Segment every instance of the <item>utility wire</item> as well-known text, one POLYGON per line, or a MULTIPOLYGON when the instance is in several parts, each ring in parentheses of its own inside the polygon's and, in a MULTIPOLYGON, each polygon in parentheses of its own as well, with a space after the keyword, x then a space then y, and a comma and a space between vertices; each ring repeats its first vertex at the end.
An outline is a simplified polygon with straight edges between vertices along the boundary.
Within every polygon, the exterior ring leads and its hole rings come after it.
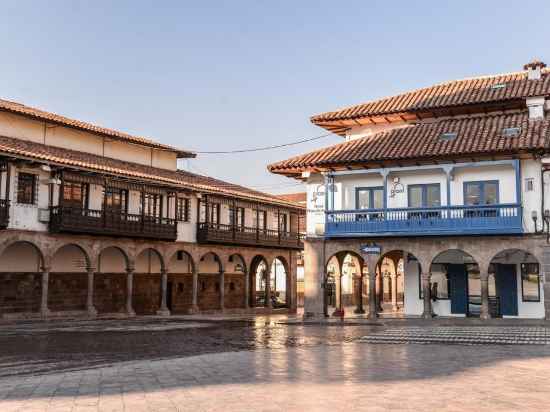
POLYGON ((230 154, 252 152, 263 151, 281 148, 317 140, 330 136, 333 133, 327 133, 322 135, 321 135, 310 138, 298 140, 296 141, 278 145, 267 146, 248 149, 244 149, 225 151, 195 151, 196 154, 230 154))

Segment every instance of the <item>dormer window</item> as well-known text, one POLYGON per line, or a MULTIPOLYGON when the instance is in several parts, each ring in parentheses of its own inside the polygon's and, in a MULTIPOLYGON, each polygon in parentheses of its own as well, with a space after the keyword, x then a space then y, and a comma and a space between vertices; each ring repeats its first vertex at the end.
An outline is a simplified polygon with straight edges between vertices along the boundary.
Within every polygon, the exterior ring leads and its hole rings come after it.
POLYGON ((507 127, 502 130, 502 135, 505 137, 518 137, 521 133, 521 128, 519 127, 507 127))
POLYGON ((506 87, 506 83, 496 83, 498 84, 494 84, 489 87, 494 90, 501 89, 505 88, 506 87))
POLYGON ((440 135, 440 139, 446 141, 450 141, 456 139, 457 135, 457 133, 455 132, 445 132, 440 135))

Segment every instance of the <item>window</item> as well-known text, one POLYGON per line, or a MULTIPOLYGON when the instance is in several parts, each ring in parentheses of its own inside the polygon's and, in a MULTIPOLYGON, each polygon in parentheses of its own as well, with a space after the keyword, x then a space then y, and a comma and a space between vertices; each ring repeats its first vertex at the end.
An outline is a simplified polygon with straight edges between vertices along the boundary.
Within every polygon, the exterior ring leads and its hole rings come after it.
POLYGON ((89 185, 85 183, 81 183, 68 181, 64 181, 63 184, 63 204, 67 206, 77 207, 86 209, 88 205, 89 185))
POLYGON ((282 233, 287 233, 288 229, 288 215, 286 214, 280 214, 279 217, 279 231, 282 233))
POLYGON ((441 205, 440 192, 440 184, 439 183, 435 184, 430 184, 408 185, 408 206, 412 208, 427 208, 438 207, 441 205))
POLYGON ((244 229, 244 225, 245 209, 242 207, 236 207, 235 209, 231 208, 229 210, 229 220, 231 225, 235 225, 237 229, 244 229))
POLYGON ((502 130, 502 135, 505 137, 517 137, 521 135, 521 128, 519 127, 507 127, 502 130))
POLYGON ((190 220, 190 199, 188 198, 176 198, 176 220, 184 222, 189 222, 190 220))
MULTIPOLYGON (((434 263, 432 266, 432 272, 430 283, 431 281, 431 290, 432 294, 436 294, 437 299, 450 299, 450 282, 448 274, 446 265, 434 263)), ((422 285, 420 282, 421 298, 422 296, 422 285)))
POLYGON ((126 213, 128 205, 128 191, 124 189, 112 188, 109 187, 104 190, 104 205, 106 210, 121 213, 126 213))
POLYGON ((534 191, 534 178, 526 178, 525 181, 525 192, 529 192, 534 191))
POLYGON ((498 181, 482 181, 478 182, 464 182, 464 204, 469 206, 484 205, 493 205, 499 203, 499 188, 498 181))
POLYGON ((359 188, 356 188, 356 209, 383 209, 383 195, 384 191, 382 187, 363 187, 359 188))
POLYGON ((36 194, 37 176, 33 174, 25 173, 18 173, 17 199, 17 203, 22 204, 35 204, 36 198, 36 194))
POLYGON ((540 302, 540 282, 539 267, 538 263, 522 263, 521 266, 522 294, 522 300, 525 302, 540 302))
POLYGON ((445 132, 440 135, 440 139, 446 141, 450 141, 456 139, 457 135, 457 133, 455 132, 445 132))
POLYGON ((254 211, 253 216, 253 224, 254 228, 258 228, 262 230, 266 230, 267 228, 267 211, 261 210, 257 211, 259 212, 254 211))
POLYGON ((209 219, 210 223, 215 224, 219 224, 220 222, 220 204, 216 203, 212 203, 208 205, 209 207, 209 219))
POLYGON ((160 217, 162 213, 161 214, 162 208, 162 196, 158 194, 142 193, 142 204, 143 210, 140 211, 144 216, 151 217, 160 217))

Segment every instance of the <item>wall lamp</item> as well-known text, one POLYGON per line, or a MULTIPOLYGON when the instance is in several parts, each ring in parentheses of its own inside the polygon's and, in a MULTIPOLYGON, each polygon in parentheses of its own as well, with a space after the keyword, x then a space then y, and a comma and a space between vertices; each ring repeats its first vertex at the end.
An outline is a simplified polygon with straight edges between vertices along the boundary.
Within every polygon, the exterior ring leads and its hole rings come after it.
POLYGON ((531 214, 532 219, 534 223, 535 233, 539 234, 546 233, 546 237, 547 243, 550 243, 550 211, 549 209, 545 209, 542 218, 542 226, 540 230, 538 230, 537 222, 538 220, 538 214, 536 210, 533 210, 531 214))

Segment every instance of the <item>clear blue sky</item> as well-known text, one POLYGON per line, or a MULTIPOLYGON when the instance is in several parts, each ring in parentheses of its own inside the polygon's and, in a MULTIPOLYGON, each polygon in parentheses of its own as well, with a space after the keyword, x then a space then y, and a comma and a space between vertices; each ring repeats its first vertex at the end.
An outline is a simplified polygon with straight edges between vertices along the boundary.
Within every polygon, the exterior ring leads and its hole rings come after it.
MULTIPOLYGON (((278 144, 323 133, 308 122, 310 115, 450 79, 517 70, 535 56, 550 63, 548 44, 550 37, 550 3, 546 1, 343 1, 116 1, 3 1, 0 19, 0 96, 80 119, 151 138, 172 145, 197 150, 227 150, 278 144)), ((243 155, 204 155, 190 162, 190 169, 271 192, 299 191, 296 181, 268 174, 266 164, 342 140, 336 136, 314 142, 280 150, 243 155)))

